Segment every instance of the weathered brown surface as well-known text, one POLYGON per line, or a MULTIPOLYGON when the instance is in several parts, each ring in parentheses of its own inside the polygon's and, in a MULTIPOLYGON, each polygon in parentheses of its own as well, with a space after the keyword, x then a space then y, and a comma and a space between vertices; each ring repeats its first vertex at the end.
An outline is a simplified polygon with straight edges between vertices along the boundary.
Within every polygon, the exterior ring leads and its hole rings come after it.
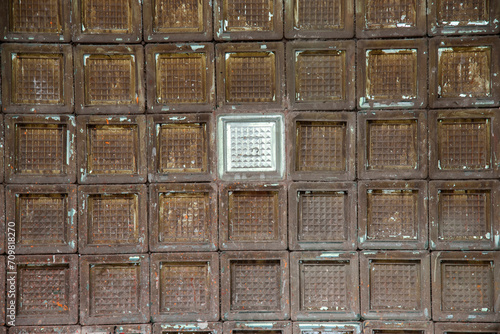
POLYGON ((85 325, 93 325, 114 323, 119 324, 147 322, 150 318, 149 303, 150 298, 149 287, 149 255, 129 254, 125 255, 88 255, 80 257, 80 324, 85 325))
POLYGON ((181 253, 153 254, 151 258, 151 317, 154 322, 167 321, 214 321, 219 320, 219 253, 203 253, 181 253))
POLYGON ((148 249, 148 241, 147 200, 148 194, 146 185, 83 185, 78 187, 78 199, 79 203, 78 212, 79 221, 78 225, 79 247, 80 254, 104 254, 127 253, 145 253, 148 249))
POLYGON ((464 252, 432 252, 432 281, 433 309, 432 317, 434 321, 499 322, 500 318, 499 302, 500 294, 500 283, 498 279, 500 272, 500 252, 464 252))
POLYGON ((289 253, 285 251, 263 252, 249 252, 225 252, 221 254, 221 319, 226 320, 276 320, 289 319, 290 315, 289 270, 289 253))
POLYGON ((79 163, 78 178, 79 182, 84 184, 101 183, 143 183, 147 180, 146 123, 146 116, 109 116, 78 116, 77 120, 78 158, 79 163))
POLYGON ((285 0, 285 37, 289 39, 302 38, 310 38, 308 39, 318 38, 322 39, 327 38, 352 38, 354 35, 354 0, 331 0, 327 1, 319 0, 285 0))
POLYGON ((218 193, 216 185, 196 183, 177 184, 158 184, 150 185, 149 202, 149 234, 150 250, 154 252, 170 252, 174 251, 191 252, 215 251, 218 247, 218 237, 217 232, 218 212, 217 199, 218 193))
POLYGON ((359 266, 358 253, 354 252, 294 252, 290 253, 291 309, 291 320, 359 320, 360 316, 359 283, 359 266))
POLYGON ((329 110, 354 109, 355 105, 355 41, 333 41, 311 42, 293 41, 286 44, 286 52, 287 90, 289 107, 294 110, 329 110))
POLYGON ((357 191, 355 182, 320 182, 296 182, 291 184, 288 190, 288 202, 289 250, 355 250, 357 245, 357 191))
POLYGON ((360 249, 419 249, 423 250, 428 248, 428 198, 428 191, 427 182, 423 181, 359 181, 358 186, 358 241, 360 249))
POLYGON ((359 112, 357 120, 357 153, 358 179, 425 179, 428 174, 428 146, 427 111, 416 110, 414 111, 375 111, 359 112))
POLYGON ((41 325, 76 324, 78 320, 78 255, 20 255, 15 258, 15 268, 9 268, 9 271, 16 271, 18 275, 15 275, 17 288, 16 310, 15 325, 41 325))
POLYGON ((361 302, 361 315, 364 320, 431 320, 430 269, 430 254, 426 251, 362 251, 360 255, 360 280, 361 302))
POLYGON ((5 129, 5 181, 9 183, 75 183, 76 169, 75 116, 67 115, 54 116, 50 115, 22 115, 18 116, 6 115, 4 119, 5 129))
POLYGON ((5 193, 6 205, 6 221, 14 223, 16 237, 15 248, 15 254, 44 254, 75 253, 78 249, 77 241, 78 229, 78 223, 76 185, 8 185, 5 193))

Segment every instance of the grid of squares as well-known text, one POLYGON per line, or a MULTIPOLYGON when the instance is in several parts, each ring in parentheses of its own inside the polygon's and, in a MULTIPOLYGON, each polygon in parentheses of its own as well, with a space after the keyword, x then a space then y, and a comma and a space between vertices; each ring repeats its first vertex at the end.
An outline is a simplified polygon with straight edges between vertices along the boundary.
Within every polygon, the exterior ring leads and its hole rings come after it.
MULTIPOLYGON (((358 333, 363 329, 376 333, 449 331, 486 330, 499 322, 500 253, 498 212, 499 200, 499 92, 499 3, 485 0, 472 0, 457 7, 449 0, 424 1, 418 0, 219 0, 215 1, 123 0, 48 0, 45 8, 30 0, 12 3, 7 14, 0 13, 2 45, 16 61, 1 60, 10 67, 2 75, 2 88, 15 84, 5 100, 28 108, 3 110, 2 121, 1 146, 5 145, 5 180, 0 191, 6 194, 6 215, 0 214, 0 228, 15 220, 22 255, 18 263, 20 325, 36 326, 35 332, 125 333, 129 324, 155 324, 129 332, 169 334, 186 332, 252 334, 358 333), (20 47, 34 34, 44 34, 47 43, 57 34, 67 51, 33 54, 20 47), (218 143, 229 152, 232 169, 252 170, 227 179, 220 172, 218 143), (220 117, 244 115, 256 118, 233 128, 229 138, 220 135, 220 117), (38 116, 37 105, 67 105, 67 93, 71 99, 67 113, 88 115, 38 116), (265 115, 282 117, 283 136, 275 139, 275 127, 256 123, 265 115), (76 92, 66 90, 66 79, 68 58, 74 67, 76 92), (279 165, 286 172, 272 177, 264 172, 279 165), (364 19, 362 29, 354 19, 354 3, 364 19), (18 183, 38 189, 32 193, 14 189, 18 183), (285 154, 275 154, 274 140, 278 141, 285 154), (170 327, 172 321, 200 322, 170 327), (70 16, 78 19, 70 29, 66 26, 70 16), (459 179, 453 186, 444 180, 459 179), (257 321, 273 321, 264 327, 257 321), (338 321, 351 321, 344 328, 338 321)), ((0 311, 0 326, 8 320, 0 311)))

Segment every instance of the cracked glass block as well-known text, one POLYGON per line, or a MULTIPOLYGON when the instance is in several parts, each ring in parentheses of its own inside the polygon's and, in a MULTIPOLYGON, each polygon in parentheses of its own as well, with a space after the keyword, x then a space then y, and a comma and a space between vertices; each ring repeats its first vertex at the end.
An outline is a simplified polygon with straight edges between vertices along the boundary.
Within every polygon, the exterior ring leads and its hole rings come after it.
POLYGON ((243 179, 248 178, 282 178, 284 169, 284 154, 283 145, 284 136, 283 115, 224 115, 219 117, 218 121, 219 159, 219 171, 221 178, 243 179))

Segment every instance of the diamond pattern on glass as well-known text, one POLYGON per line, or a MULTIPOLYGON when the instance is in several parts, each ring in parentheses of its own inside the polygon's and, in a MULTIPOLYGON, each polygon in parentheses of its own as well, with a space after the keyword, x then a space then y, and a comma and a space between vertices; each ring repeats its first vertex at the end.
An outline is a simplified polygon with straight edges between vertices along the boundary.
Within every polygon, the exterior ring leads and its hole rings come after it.
POLYGON ((230 160, 229 160, 231 169, 238 169, 259 168, 269 169, 273 168, 273 155, 275 155, 272 144, 273 128, 273 124, 264 124, 252 127, 243 124, 241 125, 235 125, 230 127, 230 160))
POLYGON ((494 281, 492 267, 490 263, 482 262, 471 262, 462 261, 454 263, 442 263, 442 279, 443 285, 442 292, 442 309, 452 311, 474 311, 489 312, 493 311, 494 281))
POLYGON ((419 296, 420 292, 419 267, 416 262, 396 262, 376 261, 371 264, 370 273, 370 309, 375 310, 418 310, 420 307, 420 300, 419 296))

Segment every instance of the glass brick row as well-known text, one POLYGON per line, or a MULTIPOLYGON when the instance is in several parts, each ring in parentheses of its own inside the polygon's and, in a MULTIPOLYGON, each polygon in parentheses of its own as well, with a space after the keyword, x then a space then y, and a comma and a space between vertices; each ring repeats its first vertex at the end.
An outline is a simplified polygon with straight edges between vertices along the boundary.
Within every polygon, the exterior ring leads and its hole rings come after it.
POLYGON ((499 197, 500 181, 436 181, 415 180, 407 181, 309 182, 269 184, 265 183, 224 183, 218 186, 210 183, 179 183, 143 185, 11 185, 1 187, 1 209, 7 208, 0 218, 2 227, 6 225, 16 232, 16 254, 43 254, 66 253, 95 254, 165 252, 201 252, 221 250, 350 250, 363 249, 500 250, 499 197))
POLYGON ((421 0, 321 0, 257 0, 253 1, 231 0, 202 1, 196 0, 175 1, 171 0, 107 0, 103 1, 87 0, 36 0, 18 1, 10 0, 5 2, 6 7, 1 16, 0 32, 3 41, 41 42, 126 43, 177 41, 242 40, 279 40, 283 38, 351 38, 355 35, 360 38, 432 36, 437 35, 462 35, 497 34, 500 30, 500 6, 496 0, 477 0, 458 3, 452 0, 429 1, 421 0))
POLYGON ((388 109, 494 107, 500 104, 500 84, 499 67, 500 39, 496 36, 485 37, 382 40, 287 42, 173 44, 131 45, 79 45, 75 47, 62 44, 2 44, 2 55, 5 65, 2 75, 2 112, 7 113, 30 113, 127 114, 185 112, 198 112, 218 110, 237 111, 259 111, 272 109, 317 110, 388 109))
MULTIPOLYGON (((45 255, 18 256, 6 265, 15 267, 18 298, 16 325, 71 324, 93 325, 178 321, 197 321, 199 326, 208 326, 206 321, 291 320, 340 321, 377 320, 467 322, 499 322, 498 293, 500 252, 475 252, 471 251, 449 252, 401 251, 325 252, 248 251, 250 252, 166 253, 115 255, 45 255)), ((275 323, 266 326, 278 330, 287 324, 275 323)), ((432 330, 432 324, 422 322, 423 329, 432 330)))

